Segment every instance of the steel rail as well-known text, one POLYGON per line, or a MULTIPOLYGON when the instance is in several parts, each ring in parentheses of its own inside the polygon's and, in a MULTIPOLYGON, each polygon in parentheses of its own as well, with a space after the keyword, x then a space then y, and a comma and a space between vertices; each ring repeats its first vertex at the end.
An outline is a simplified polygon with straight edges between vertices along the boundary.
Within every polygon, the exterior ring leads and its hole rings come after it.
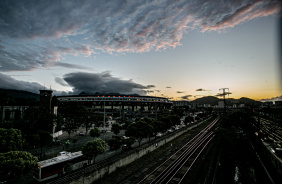
POLYGON ((145 180, 156 172, 165 164, 169 161, 171 160, 171 158, 181 151, 189 144, 194 140, 200 139, 198 138, 204 135, 202 134, 209 130, 216 124, 219 119, 219 117, 217 117, 211 124, 206 127, 201 131, 197 134, 184 145, 176 152, 167 159, 150 173, 140 181, 137 183, 139 184, 143 183, 145 180))
POLYGON ((193 166, 195 162, 201 154, 202 152, 205 148, 210 142, 214 137, 214 134, 207 142, 201 150, 200 152, 193 161, 190 166, 184 174, 179 183, 181 183, 184 179, 190 170, 192 166, 193 166))
MULTIPOLYGON (((139 180, 138 184, 144 183, 145 179, 146 180, 160 169, 165 164, 169 161, 171 161, 172 157, 173 157, 181 151, 186 150, 192 149, 193 145, 195 146, 196 142, 202 139, 214 125, 218 122, 219 118, 218 116, 210 125, 209 125, 202 130, 196 135, 191 139, 183 146, 176 152, 172 155, 169 158, 156 168, 149 174, 140 181, 139 180), (193 141, 195 142, 192 142, 193 141), (190 147, 187 147, 188 146, 190 147)), ((185 151, 178 156, 178 158, 184 155, 185 155, 185 151)), ((173 162, 170 164, 177 163, 177 160, 173 162)), ((155 180, 156 182, 156 177, 155 180)), ((187 151, 186 152, 187 154, 187 151)))
POLYGON ((204 144, 208 138, 212 136, 213 134, 214 133, 210 133, 206 135, 205 136, 205 137, 197 142, 190 147, 186 150, 184 151, 184 155, 181 156, 176 159, 176 162, 173 163, 169 166, 152 182, 150 183, 155 183, 157 184, 161 183, 166 183, 170 182, 173 178, 179 171, 189 159, 193 156, 195 152, 199 150, 200 146, 204 144), (170 175, 171 177, 165 182, 165 181, 170 175))

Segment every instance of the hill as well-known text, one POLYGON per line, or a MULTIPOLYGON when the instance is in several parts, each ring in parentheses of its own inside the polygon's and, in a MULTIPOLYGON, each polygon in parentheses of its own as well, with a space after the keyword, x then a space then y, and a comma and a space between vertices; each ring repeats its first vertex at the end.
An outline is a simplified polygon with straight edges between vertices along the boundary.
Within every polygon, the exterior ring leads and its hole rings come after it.
POLYGON ((18 90, 6 89, 0 89, 0 94, 5 96, 9 96, 13 98, 31 99, 33 99, 33 98, 37 100, 41 99, 40 98, 40 95, 38 94, 33 93, 25 91, 18 90))
POLYGON ((195 102, 200 105, 207 104, 209 104, 213 106, 218 104, 219 99, 217 97, 211 96, 207 96, 205 97, 199 98, 193 101, 194 102, 195 102))
POLYGON ((25 91, 17 90, 4 89, 0 89, 0 105, 3 106, 12 106, 16 105, 23 106, 38 105, 40 97, 40 95, 38 94, 33 93, 25 91))
MULTIPOLYGON (((245 104, 247 106, 256 105, 260 105, 261 103, 261 102, 253 100, 254 99, 245 98, 247 97, 243 97, 239 99, 228 98, 226 99, 226 103, 227 105, 236 104, 245 104)), ((192 102, 195 102, 200 105, 209 104, 213 106, 216 105, 218 105, 218 101, 222 101, 224 99, 220 99, 216 97, 212 96, 206 96, 208 97, 203 97, 195 100, 192 102)))
POLYGON ((239 104, 254 105, 259 105, 263 102, 252 100, 254 99, 245 98, 247 97, 243 97, 239 99, 238 100, 239 104))

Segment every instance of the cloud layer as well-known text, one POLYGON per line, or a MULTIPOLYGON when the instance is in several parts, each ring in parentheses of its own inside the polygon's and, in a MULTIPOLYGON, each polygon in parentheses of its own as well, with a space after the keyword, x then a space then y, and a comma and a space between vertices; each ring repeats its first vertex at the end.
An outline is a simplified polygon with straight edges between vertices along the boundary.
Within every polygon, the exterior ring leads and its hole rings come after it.
MULTIPOLYGON (((150 0, 134 1, 112 0, 107 1, 101 0, 90 1, 90 0, 73 1, 55 0, 45 1, 41 0, 37 1, 22 1, 10 0, 0 2, 0 71, 22 71, 31 70, 39 68, 56 66, 56 62, 63 60, 65 55, 76 55, 89 56, 103 52, 108 53, 125 53, 129 52, 134 53, 147 52, 153 50, 163 50, 180 45, 184 33, 193 29, 198 29, 202 31, 221 31, 253 19, 278 13, 281 11, 280 0, 243 0, 233 1, 225 0, 221 1, 207 0, 202 1, 194 0, 181 0, 177 1, 165 0, 150 0)), ((62 66, 71 67, 66 65, 60 65, 62 66)))
MULTIPOLYGON (((76 73, 71 73, 65 74, 63 78, 56 77, 55 82, 63 86, 71 86, 74 90, 71 92, 63 92, 57 91, 52 89, 54 95, 76 95, 82 92, 93 94, 97 92, 100 93, 112 93, 129 94, 133 94, 146 95, 154 91, 155 85, 149 85, 145 86, 137 83, 131 80, 125 80, 112 76, 109 72, 97 73, 90 73, 78 72, 76 73)), ((35 93, 39 94, 39 90, 43 90, 45 87, 37 83, 33 82, 28 82, 17 80, 7 75, 0 73, 0 84, 1 88, 6 89, 10 89, 21 90, 35 93)))
POLYGON ((10 89, 21 90, 31 92, 38 94, 39 92, 39 90, 43 90, 44 88, 45 87, 37 83, 28 82, 16 80, 13 78, 7 75, 3 74, 0 73, 0 84, 1 88, 6 89, 10 89))
MULTIPOLYGON (((74 94, 78 94, 82 92, 91 93, 93 93, 92 94, 97 92, 102 93, 112 93, 133 94, 147 95, 148 90, 151 89, 155 87, 154 85, 149 85, 145 86, 134 82, 131 80, 125 80, 117 78, 113 76, 108 72, 98 73, 88 73, 79 72, 75 73, 72 73, 66 74, 63 78, 66 83, 73 88, 73 90, 74 94)), ((63 81, 58 81, 61 82, 63 81)))

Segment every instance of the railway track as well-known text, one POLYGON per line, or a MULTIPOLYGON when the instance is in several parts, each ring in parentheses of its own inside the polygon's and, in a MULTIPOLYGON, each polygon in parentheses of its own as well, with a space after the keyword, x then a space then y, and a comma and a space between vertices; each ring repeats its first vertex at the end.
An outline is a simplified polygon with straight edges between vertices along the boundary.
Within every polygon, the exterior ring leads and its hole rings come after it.
MULTIPOLYGON (((106 159, 105 161, 97 163, 86 168, 80 170, 74 171, 67 175, 65 175, 59 178, 46 182, 46 183, 53 184, 70 183, 68 182, 73 181, 78 178, 82 176, 86 177, 87 178, 90 172, 91 173, 97 170, 105 165, 109 164, 108 163, 108 161, 106 159)), ((207 138, 205 138, 204 134, 205 135, 210 132, 211 129, 218 120, 218 118, 214 120, 210 123, 210 124, 195 136, 191 139, 190 138, 189 144, 191 144, 197 141, 199 145, 201 141, 201 139, 207 139, 205 140, 207 141, 212 138, 213 135, 211 135, 207 138)), ((128 183, 127 180, 130 181, 129 178, 117 183, 128 183)), ((197 151, 194 152, 194 155, 201 154, 199 153, 200 149, 200 146, 197 151)), ((195 159, 193 155, 189 158, 189 162, 194 160, 195 159)), ((205 142, 202 142, 201 145, 202 146, 201 148, 205 147, 205 142)), ((196 145, 194 145, 194 148, 198 146, 196 145)), ((182 150, 185 145, 181 148, 182 150)), ((188 143, 185 144, 188 145, 188 143)), ((110 161, 113 162, 113 160, 110 161)), ((189 174, 189 173, 190 172, 186 173, 189 174)))
MULTIPOLYGON (((278 124, 268 120, 261 118, 260 119, 260 123, 259 127, 260 131, 268 137, 268 139, 273 140, 275 142, 282 143, 282 129, 278 124)), ((257 117, 256 120, 258 121, 257 117)))
POLYGON ((203 151, 213 138, 215 134, 211 130, 217 122, 218 122, 219 118, 217 118, 209 125, 187 142, 184 146, 171 156, 154 170, 140 181, 139 180, 139 184, 144 184, 151 183, 149 184, 171 183, 183 183, 184 179, 189 175, 192 167, 203 151))

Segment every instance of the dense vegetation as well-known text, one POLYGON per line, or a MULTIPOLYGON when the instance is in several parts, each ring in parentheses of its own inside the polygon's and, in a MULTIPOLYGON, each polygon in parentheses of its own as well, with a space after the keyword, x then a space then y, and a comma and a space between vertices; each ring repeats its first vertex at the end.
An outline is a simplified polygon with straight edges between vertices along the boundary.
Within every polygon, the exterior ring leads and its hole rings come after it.
POLYGON ((22 151, 22 145, 24 141, 22 137, 21 132, 20 130, 12 129, 8 129, 0 128, 0 182, 14 183, 15 180, 19 178, 23 175, 28 174, 36 167, 38 159, 34 156, 28 152, 22 151))

